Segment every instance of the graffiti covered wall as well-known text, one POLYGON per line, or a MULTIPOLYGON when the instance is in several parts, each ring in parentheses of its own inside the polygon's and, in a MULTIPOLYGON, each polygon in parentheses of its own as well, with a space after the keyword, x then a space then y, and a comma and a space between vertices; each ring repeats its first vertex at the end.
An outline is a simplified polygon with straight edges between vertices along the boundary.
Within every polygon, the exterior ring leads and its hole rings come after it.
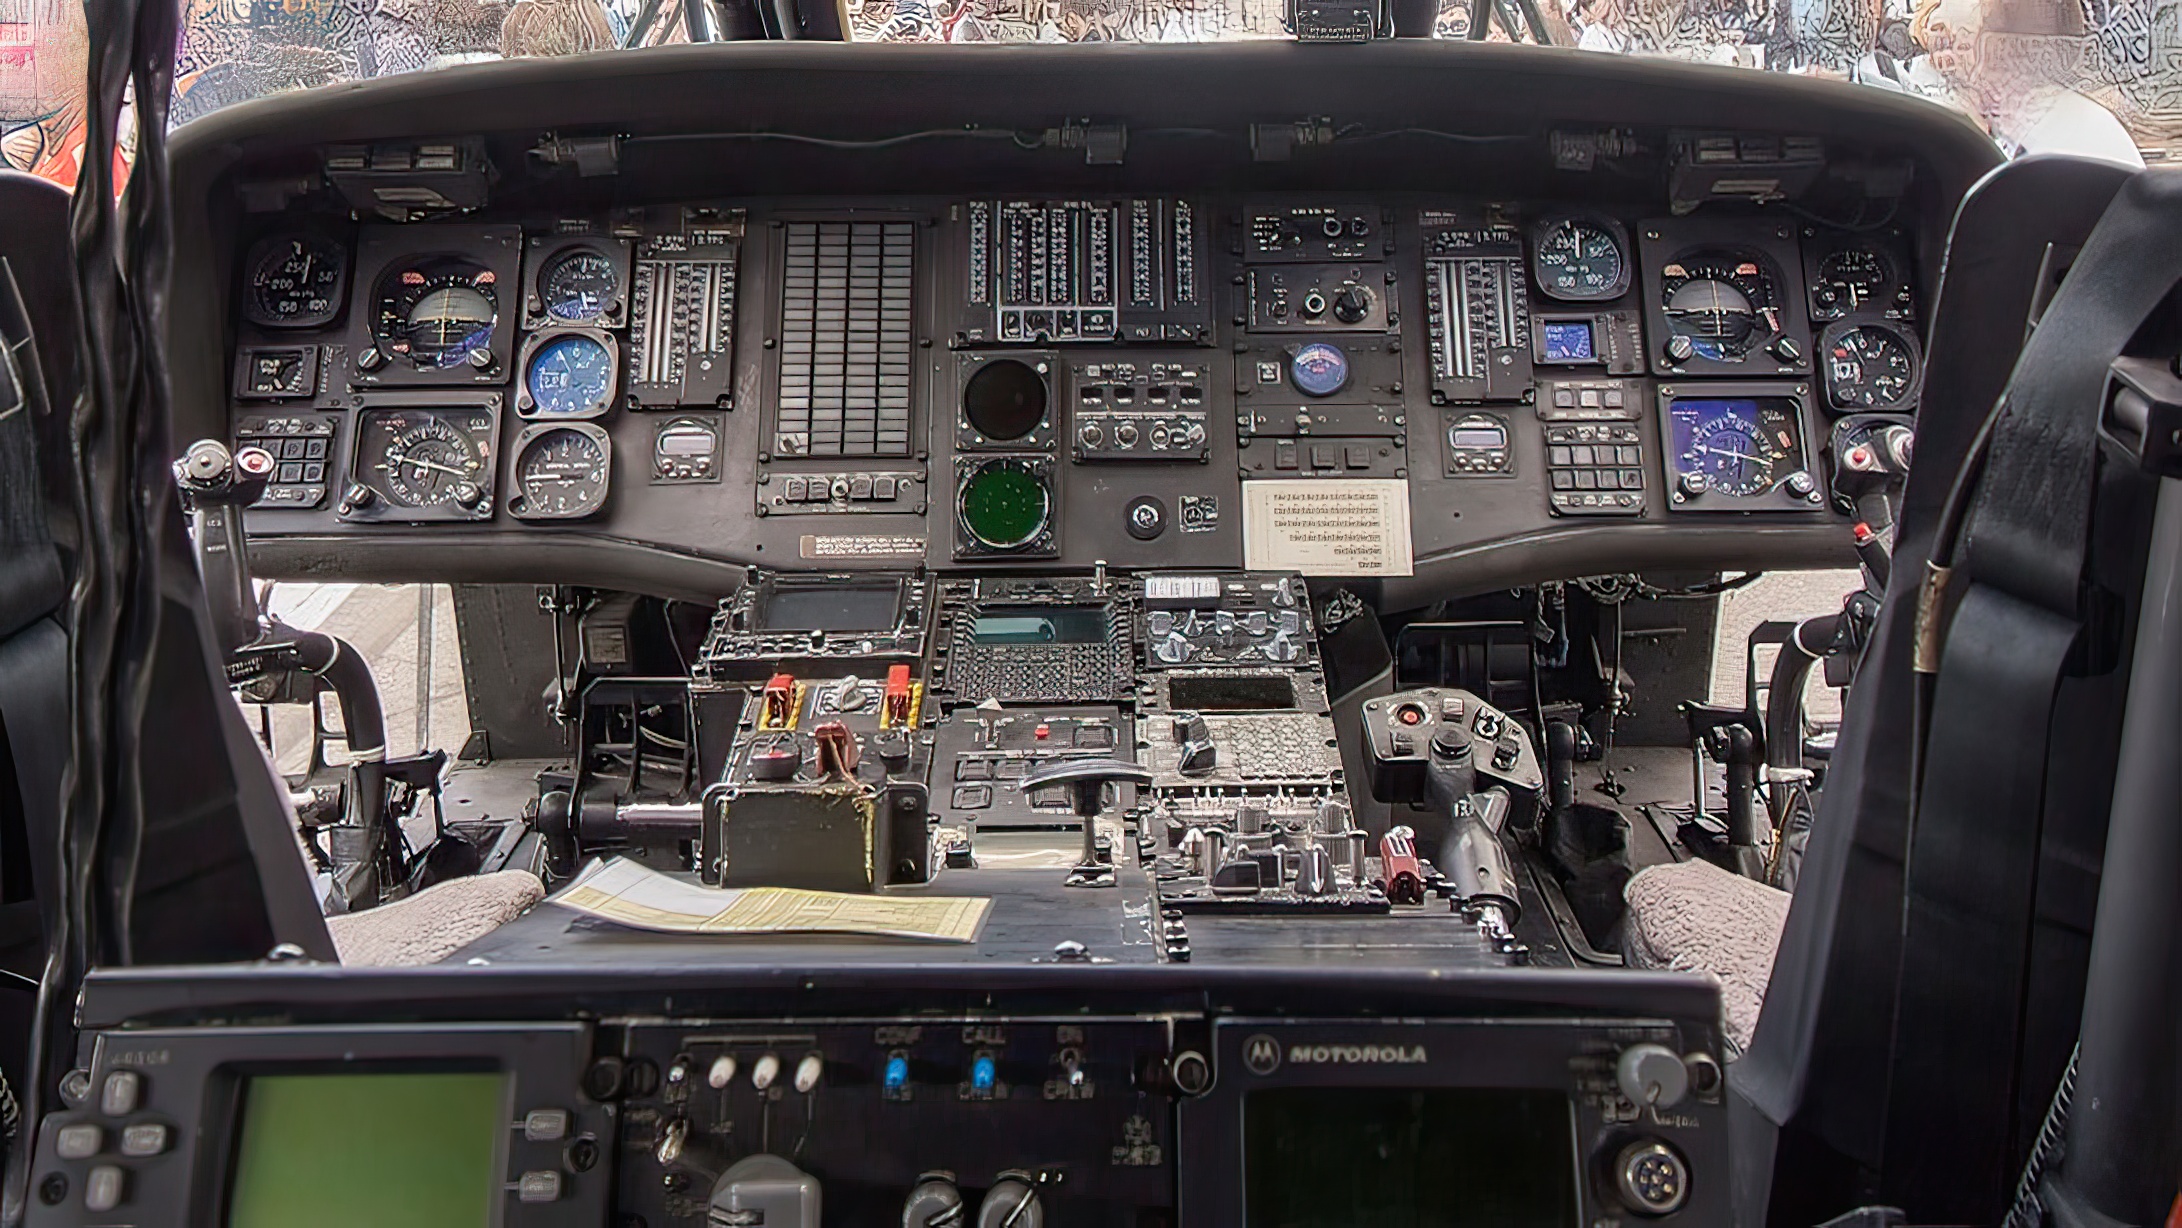
MULTIPOLYGON (((1965 111, 2012 151, 2056 129, 2109 130, 2154 158, 2182 157, 2182 0, 1487 0, 1517 25, 1534 18, 1554 43, 1595 52, 1671 56, 1751 69, 1825 75, 1922 96, 1965 111)), ((186 0, 185 32, 179 52, 175 123, 266 94, 490 58, 559 55, 680 41, 684 0, 663 0, 646 16, 641 0, 186 0)), ((974 42, 1205 41, 1281 37, 1281 0, 848 0, 855 37, 865 40, 974 42)), ((82 156, 82 83, 88 43, 80 0, 0 0, 0 163, 74 185, 82 156)), ((1451 39, 1469 35, 1471 0, 1443 0, 1438 33, 1451 39)))

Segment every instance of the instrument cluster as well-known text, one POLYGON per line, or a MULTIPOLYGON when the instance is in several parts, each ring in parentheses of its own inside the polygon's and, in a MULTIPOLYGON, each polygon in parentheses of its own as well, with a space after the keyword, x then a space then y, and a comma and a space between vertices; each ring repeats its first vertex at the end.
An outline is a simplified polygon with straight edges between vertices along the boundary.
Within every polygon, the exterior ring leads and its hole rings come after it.
MULTIPOLYGON (((1913 412, 1922 372, 1912 254, 1903 232, 1832 230, 1759 210, 1652 217, 1617 210, 1333 198, 1245 202, 1140 197, 659 206, 592 218, 397 225, 284 224, 250 245, 241 266, 233 385, 236 431, 313 450, 275 473, 259 533, 299 531, 308 512, 346 524, 510 523, 549 529, 639 513, 649 540, 742 517, 753 550, 786 548, 811 565, 1085 559, 1287 566, 1327 574, 1405 574, 1413 559, 1573 521, 1824 511, 1829 415, 1913 412), (1379 544, 1380 562, 1342 561, 1353 518, 1282 534, 1304 493, 1324 507, 1368 493, 1411 540, 1379 544), (674 495, 669 488, 746 484, 749 495, 674 495)), ((690 536, 665 545, 712 550, 717 540, 690 536)))

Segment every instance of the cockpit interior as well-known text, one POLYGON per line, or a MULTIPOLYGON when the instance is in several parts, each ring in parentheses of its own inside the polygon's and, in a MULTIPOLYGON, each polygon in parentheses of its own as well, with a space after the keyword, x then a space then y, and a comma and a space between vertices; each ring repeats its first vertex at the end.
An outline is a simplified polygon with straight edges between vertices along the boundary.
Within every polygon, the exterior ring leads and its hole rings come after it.
POLYGON ((2160 1225, 2182 1215, 2182 756, 2182 371, 2182 180, 2175 171, 2002 151, 1958 112, 1850 83, 1568 50, 1382 35, 1370 8, 1308 4, 1304 38, 1203 45, 874 46, 844 42, 822 7, 764 6, 763 38, 441 68, 236 103, 165 131, 175 14, 148 0, 91 5, 92 124, 75 193, 0 172, 0 1037, 6 1224, 514 1228, 1603 1228, 1648 1225, 2160 1225), (425 627, 368 640, 315 618, 353 590, 425 627), (459 690, 403 731, 439 669, 459 690), (126 191, 105 168, 122 131, 135 142, 126 191))

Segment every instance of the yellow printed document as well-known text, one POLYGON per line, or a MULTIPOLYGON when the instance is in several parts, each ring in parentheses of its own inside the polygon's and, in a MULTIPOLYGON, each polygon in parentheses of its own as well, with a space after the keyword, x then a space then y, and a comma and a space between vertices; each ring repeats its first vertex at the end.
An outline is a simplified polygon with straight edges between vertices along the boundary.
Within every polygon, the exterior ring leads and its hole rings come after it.
POLYGON ((962 942, 974 942, 990 905, 989 899, 958 897, 894 897, 775 888, 719 889, 663 874, 624 857, 591 862, 571 883, 547 901, 584 914, 631 927, 671 933, 748 935, 820 933, 962 942))

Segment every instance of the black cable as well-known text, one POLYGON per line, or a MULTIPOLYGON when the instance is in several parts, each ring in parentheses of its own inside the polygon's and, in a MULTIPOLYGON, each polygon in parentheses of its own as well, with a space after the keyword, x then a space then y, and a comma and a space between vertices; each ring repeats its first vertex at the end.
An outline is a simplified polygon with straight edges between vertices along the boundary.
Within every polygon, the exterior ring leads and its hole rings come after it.
POLYGON ((119 801, 109 866, 113 956, 122 964, 133 963, 133 897, 147 813, 143 776, 142 734, 151 702, 155 658, 164 610, 160 536, 168 526, 173 487, 168 458, 169 387, 162 333, 171 249, 166 144, 175 47, 179 34, 176 4, 144 2, 138 4, 136 46, 130 73, 137 143, 127 202, 128 304, 136 335, 138 361, 127 413, 132 418, 131 545, 131 596, 124 613, 128 633, 122 653, 124 705, 118 732, 119 801))
POLYGON ((1381 140, 1402 136, 1420 136, 1466 144, 1496 144, 1529 141, 1530 136, 1522 134, 1473 134, 1418 127, 1405 127, 1393 129, 1358 132, 1347 130, 1335 133, 1335 144, 1354 144, 1381 140))
POLYGON ((644 144, 748 140, 753 141, 777 141, 846 150, 868 150, 892 147, 921 141, 953 138, 1009 140, 1024 148, 1044 148, 1042 140, 1024 144, 1022 133, 1007 129, 991 129, 967 126, 959 128, 930 129, 871 139, 827 138, 797 133, 761 131, 664 134, 628 137, 621 142, 625 147, 644 144))
MULTIPOLYGON (((70 641, 70 756, 63 775, 64 811, 56 855, 60 902, 47 911, 48 945, 33 1024, 31 1070, 15 1120, 35 1122, 57 1081, 75 1060, 72 1012, 81 978, 95 963, 127 961, 131 896, 144 814, 140 751, 162 605, 159 535, 167 523, 166 372, 159 337, 169 255, 165 142, 177 26, 176 6, 135 0, 85 0, 88 47, 83 156, 71 209, 70 241, 77 289, 79 385, 69 418, 68 499, 77 524, 76 569, 65 619, 70 641), (119 116, 133 84, 137 148, 125 230, 115 204, 119 116)), ((27 1206, 30 1147, 9 1147, 0 1221, 21 1224, 27 1206)))

